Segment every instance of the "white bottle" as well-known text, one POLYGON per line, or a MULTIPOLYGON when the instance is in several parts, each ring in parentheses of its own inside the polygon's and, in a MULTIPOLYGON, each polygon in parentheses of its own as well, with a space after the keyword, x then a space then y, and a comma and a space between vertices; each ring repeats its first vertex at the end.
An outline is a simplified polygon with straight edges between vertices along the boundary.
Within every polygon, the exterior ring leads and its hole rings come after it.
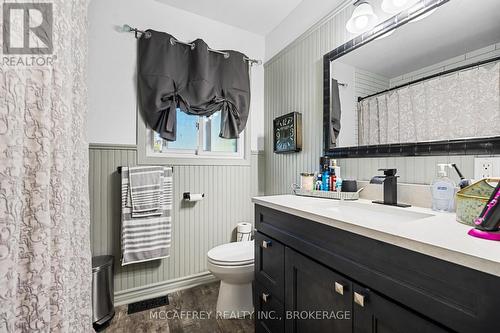
POLYGON ((436 211, 447 212, 451 212, 454 210, 455 192, 455 185, 453 181, 447 177, 447 174, 445 168, 452 166, 449 164, 438 164, 439 169, 438 173, 438 177, 433 181, 431 185, 432 203, 432 209, 436 211))

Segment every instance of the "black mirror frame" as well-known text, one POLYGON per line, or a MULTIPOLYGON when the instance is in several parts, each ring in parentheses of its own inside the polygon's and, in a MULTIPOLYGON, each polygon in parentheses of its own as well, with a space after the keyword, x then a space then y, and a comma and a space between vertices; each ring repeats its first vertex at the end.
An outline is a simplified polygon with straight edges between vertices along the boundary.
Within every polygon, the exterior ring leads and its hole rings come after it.
POLYGON ((329 144, 330 140, 330 66, 331 62, 389 32, 432 10, 441 6, 451 0, 422 0, 414 6, 383 22, 370 31, 362 34, 331 51, 323 56, 323 131, 324 155, 336 158, 388 157, 393 156, 420 156, 453 155, 500 154, 500 136, 495 137, 422 142, 349 147, 331 148, 329 144))

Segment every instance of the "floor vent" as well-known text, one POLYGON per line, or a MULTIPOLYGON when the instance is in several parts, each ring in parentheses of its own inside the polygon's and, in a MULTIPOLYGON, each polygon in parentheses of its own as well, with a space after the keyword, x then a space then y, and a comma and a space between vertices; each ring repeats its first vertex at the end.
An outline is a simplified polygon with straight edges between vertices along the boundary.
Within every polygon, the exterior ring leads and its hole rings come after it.
POLYGON ((170 304, 169 303, 168 298, 168 296, 163 296, 155 298, 154 298, 137 302, 129 304, 128 307, 128 314, 131 314, 151 309, 170 304))

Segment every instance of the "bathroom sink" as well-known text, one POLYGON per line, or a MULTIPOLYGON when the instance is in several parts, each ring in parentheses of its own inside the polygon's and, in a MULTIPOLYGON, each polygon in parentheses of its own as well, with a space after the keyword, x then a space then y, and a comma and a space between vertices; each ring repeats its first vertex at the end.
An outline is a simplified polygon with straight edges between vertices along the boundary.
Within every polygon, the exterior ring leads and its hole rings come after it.
POLYGON ((433 217, 433 214, 422 213, 396 207, 373 204, 354 202, 345 201, 343 202, 336 202, 335 206, 326 208, 324 210, 334 213, 339 219, 354 220, 360 220, 385 223, 383 222, 409 222, 423 219, 433 217))

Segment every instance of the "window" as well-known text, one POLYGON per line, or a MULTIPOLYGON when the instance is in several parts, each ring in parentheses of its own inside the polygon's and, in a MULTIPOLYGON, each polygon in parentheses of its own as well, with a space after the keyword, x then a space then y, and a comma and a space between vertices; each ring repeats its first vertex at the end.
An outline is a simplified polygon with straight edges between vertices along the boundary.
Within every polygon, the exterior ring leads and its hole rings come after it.
POLYGON ((147 129, 148 142, 147 156, 154 157, 166 157, 197 158, 201 157, 210 158, 219 158, 240 159, 244 158, 244 147, 243 143, 244 139, 244 134, 242 133, 239 139, 224 139, 219 137, 220 127, 221 113, 218 112, 209 117, 189 115, 177 108, 177 137, 176 141, 168 141, 161 138, 157 133, 150 129, 147 129))

